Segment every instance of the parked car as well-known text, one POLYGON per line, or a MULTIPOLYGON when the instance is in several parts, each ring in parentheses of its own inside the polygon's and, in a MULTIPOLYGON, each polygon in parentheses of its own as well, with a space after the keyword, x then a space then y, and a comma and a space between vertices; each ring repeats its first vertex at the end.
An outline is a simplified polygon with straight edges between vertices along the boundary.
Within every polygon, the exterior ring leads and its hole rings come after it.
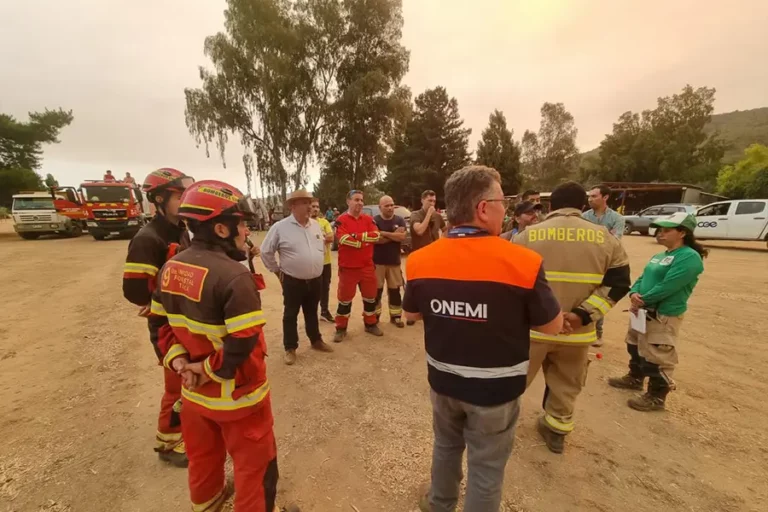
MULTIPOLYGON (((696 211, 697 227, 695 232, 696 238, 702 240, 715 239, 751 241, 765 241, 768 248, 768 199, 753 199, 749 200, 739 200, 723 201, 703 206, 696 211)), ((655 230, 651 229, 651 234, 655 235, 655 230)))
MULTIPOLYGON (((407 254, 410 252, 411 248, 410 221, 411 211, 405 207, 396 205, 394 214, 403 217, 406 223, 406 238, 401 247, 404 253, 407 254)), ((378 205, 365 205, 362 212, 373 217, 380 214, 380 210, 378 205)), ((334 230, 334 240, 332 246, 332 250, 337 251, 338 249, 338 242, 335 233, 335 222, 332 226, 334 230)))
POLYGON ((624 235, 628 235, 634 232, 638 232, 643 235, 649 235, 650 224, 659 217, 665 217, 680 212, 695 213, 697 207, 689 204, 673 203, 668 204, 656 205, 645 209, 635 215, 628 215, 624 217, 625 222, 624 235))

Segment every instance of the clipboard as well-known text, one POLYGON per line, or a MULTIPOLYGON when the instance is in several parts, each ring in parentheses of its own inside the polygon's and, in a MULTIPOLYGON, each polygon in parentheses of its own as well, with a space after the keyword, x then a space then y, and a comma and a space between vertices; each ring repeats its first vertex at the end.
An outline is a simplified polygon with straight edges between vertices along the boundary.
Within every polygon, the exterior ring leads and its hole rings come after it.
POLYGON ((644 334, 646 333, 647 317, 647 313, 645 309, 639 309, 637 314, 630 312, 630 328, 635 331, 644 334))

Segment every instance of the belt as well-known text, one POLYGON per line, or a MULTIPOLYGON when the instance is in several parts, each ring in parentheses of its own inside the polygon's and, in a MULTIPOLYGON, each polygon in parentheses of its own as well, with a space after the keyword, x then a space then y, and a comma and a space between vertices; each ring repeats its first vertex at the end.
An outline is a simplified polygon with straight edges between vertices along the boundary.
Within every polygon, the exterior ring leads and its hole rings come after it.
POLYGON ((322 279, 322 274, 316 277, 308 279, 298 278, 295 277, 283 272, 283 278, 289 278, 293 280, 304 282, 308 283, 318 279, 322 279))

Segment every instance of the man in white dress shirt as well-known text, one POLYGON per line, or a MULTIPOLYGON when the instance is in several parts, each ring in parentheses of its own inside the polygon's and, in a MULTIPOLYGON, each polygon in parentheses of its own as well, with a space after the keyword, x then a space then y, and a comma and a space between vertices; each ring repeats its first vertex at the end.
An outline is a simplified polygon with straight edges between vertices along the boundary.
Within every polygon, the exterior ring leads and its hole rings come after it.
POLYGON ((333 352, 332 348, 323 341, 319 328, 318 307, 322 290, 322 276, 324 261, 325 238, 317 221, 310 218, 311 213, 312 195, 303 189, 290 193, 285 206, 290 209, 291 215, 275 223, 270 229, 261 246, 261 258, 266 268, 277 275, 282 284, 284 301, 283 324, 283 340, 285 351, 285 364, 292 365, 296 362, 296 352, 299 340, 297 322, 299 310, 303 311, 306 332, 313 349, 325 352, 333 352))

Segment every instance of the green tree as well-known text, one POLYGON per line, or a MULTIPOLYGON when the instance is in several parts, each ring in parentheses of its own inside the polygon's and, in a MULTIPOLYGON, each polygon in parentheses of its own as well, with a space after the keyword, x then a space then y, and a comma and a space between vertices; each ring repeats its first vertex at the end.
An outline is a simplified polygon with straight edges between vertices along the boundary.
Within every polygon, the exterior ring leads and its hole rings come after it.
POLYGON ((58 143, 59 131, 73 121, 72 111, 46 109, 44 112, 29 112, 29 122, 20 122, 10 115, 0 114, 0 206, 9 207, 12 201, 12 196, 22 190, 43 190, 43 184, 40 176, 35 172, 41 165, 43 144, 58 143))
POLYGON ((544 103, 541 108, 541 121, 538 133, 526 130, 521 141, 523 171, 526 177, 534 186, 545 189, 549 189, 570 178, 578 166, 579 154, 576 144, 576 138, 578 133, 573 116, 565 108, 563 103, 544 103))
POLYGON ((9 208, 12 204, 12 196, 22 191, 40 191, 45 190, 41 178, 34 170, 17 168, 0 169, 0 206, 9 208))
POLYGON ((502 180, 502 189, 506 195, 513 195, 518 193, 522 180, 520 172, 520 149, 513 139, 513 131, 507 128, 507 121, 502 111, 496 110, 489 116, 489 126, 482 132, 476 153, 476 162, 496 169, 500 173, 502 180))
POLYGON ((744 157, 734 165, 726 165, 719 172, 717 179, 717 193, 736 199, 755 198, 768 198, 768 147, 758 144, 753 144, 744 151, 744 157))
POLYGON ((188 128, 198 144, 204 143, 207 155, 211 142, 217 146, 223 163, 225 149, 230 135, 237 135, 245 150, 243 160, 249 187, 254 167, 262 184, 271 192, 276 190, 285 198, 289 183, 298 189, 307 181, 307 167, 313 160, 321 135, 339 64, 345 53, 342 43, 344 22, 340 2, 323 0, 227 0, 224 32, 205 38, 205 53, 213 63, 215 71, 200 67, 201 89, 185 89, 186 103, 185 117, 188 128))
POLYGON ((346 53, 340 64, 337 76, 338 92, 329 112, 326 130, 328 135, 324 149, 324 159, 327 166, 344 174, 351 188, 363 189, 366 184, 378 178, 380 169, 386 164, 388 150, 393 140, 396 121, 406 115, 410 105, 410 91, 398 85, 408 68, 409 52, 400 44, 403 21, 400 0, 349 0, 343 3, 347 24, 342 42, 346 53))
POLYGON ((432 189, 437 193, 438 201, 442 201, 445 181, 453 172, 469 164, 470 160, 468 141, 472 129, 464 128, 459 112, 457 99, 449 97, 445 88, 440 86, 428 90, 416 97, 409 121, 403 123, 403 132, 395 137, 394 148, 388 159, 386 180, 387 189, 397 202, 410 206, 420 206, 420 193, 426 189, 432 189))
POLYGON ((708 134, 705 130, 714 109, 715 89, 705 87, 694 89, 688 84, 680 94, 659 98, 655 109, 639 113, 625 112, 613 126, 613 132, 602 141, 600 147, 600 165, 595 174, 600 179, 607 181, 633 181, 637 182, 678 181, 702 185, 712 188, 726 146, 716 132, 708 134))

